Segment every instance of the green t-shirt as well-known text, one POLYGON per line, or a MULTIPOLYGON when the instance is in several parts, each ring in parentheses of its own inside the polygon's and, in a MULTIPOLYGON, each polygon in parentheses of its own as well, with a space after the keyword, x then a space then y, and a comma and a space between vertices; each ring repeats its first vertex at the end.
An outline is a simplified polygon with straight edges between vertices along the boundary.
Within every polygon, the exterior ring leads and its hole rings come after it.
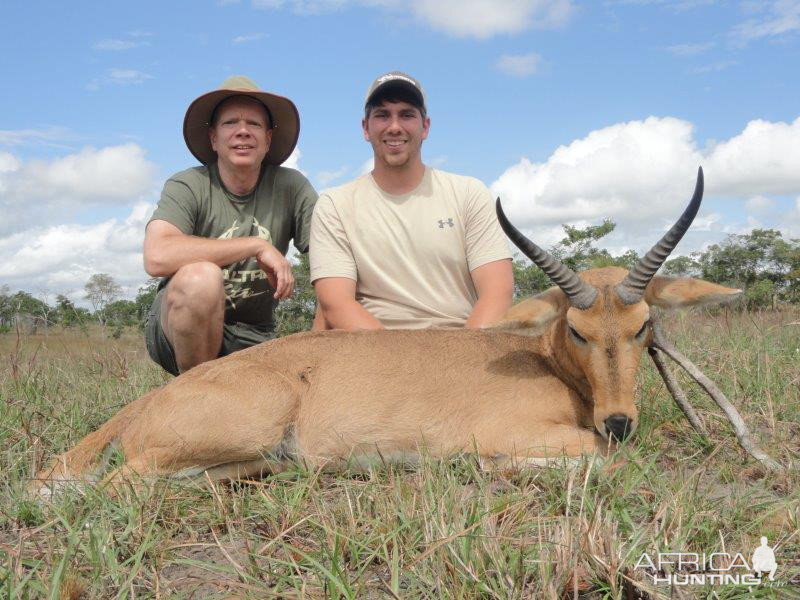
MULTIPOLYGON (((298 251, 304 253, 308 251, 310 224, 317 193, 305 177, 295 169, 265 164, 255 190, 246 196, 237 196, 226 189, 220 178, 216 164, 192 168, 178 173, 167 180, 151 220, 164 220, 174 225, 184 234, 207 238, 228 239, 238 237, 256 236, 268 241, 285 255, 291 238, 298 251)), ((229 323, 238 322, 254 325, 270 330, 274 327, 273 314, 277 301, 273 297, 274 291, 253 257, 223 267, 226 302, 225 322, 229 323)))

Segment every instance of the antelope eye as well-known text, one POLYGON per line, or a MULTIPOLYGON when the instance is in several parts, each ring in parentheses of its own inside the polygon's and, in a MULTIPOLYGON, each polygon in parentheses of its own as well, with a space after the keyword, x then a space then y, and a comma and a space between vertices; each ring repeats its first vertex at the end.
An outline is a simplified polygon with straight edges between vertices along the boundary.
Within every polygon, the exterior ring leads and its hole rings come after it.
POLYGON ((587 343, 587 340, 577 332, 575 328, 574 328, 570 325, 568 325, 569 331, 572 336, 578 341, 582 343, 587 343))
POLYGON ((647 330, 647 328, 650 322, 650 320, 649 319, 644 322, 644 323, 636 335, 637 338, 643 337, 647 330))

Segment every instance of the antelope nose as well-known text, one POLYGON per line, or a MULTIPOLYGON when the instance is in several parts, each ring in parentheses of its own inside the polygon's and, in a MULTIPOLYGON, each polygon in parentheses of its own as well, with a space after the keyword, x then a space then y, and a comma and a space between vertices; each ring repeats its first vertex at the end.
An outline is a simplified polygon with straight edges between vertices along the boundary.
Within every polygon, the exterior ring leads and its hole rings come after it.
POLYGON ((607 418, 604 422, 607 431, 610 437, 612 435, 620 441, 624 440, 633 429, 633 423, 627 416, 620 414, 614 414, 607 418))

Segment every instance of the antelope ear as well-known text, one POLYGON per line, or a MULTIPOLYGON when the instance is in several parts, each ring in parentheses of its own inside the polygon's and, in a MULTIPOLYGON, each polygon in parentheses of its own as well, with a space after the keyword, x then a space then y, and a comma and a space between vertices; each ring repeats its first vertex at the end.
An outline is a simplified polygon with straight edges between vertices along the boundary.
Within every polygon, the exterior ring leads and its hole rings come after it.
POLYGON ((702 280, 691 278, 677 278, 661 276, 655 276, 648 285, 645 292, 645 300, 648 304, 668 309, 715 303, 721 303, 729 301, 739 296, 743 290, 730 288, 702 280))
POLYGON ((506 331, 522 335, 537 336, 544 332, 562 312, 562 308, 566 300, 564 293, 556 286, 546 291, 518 303, 511 307, 501 319, 490 328, 497 330, 506 331))

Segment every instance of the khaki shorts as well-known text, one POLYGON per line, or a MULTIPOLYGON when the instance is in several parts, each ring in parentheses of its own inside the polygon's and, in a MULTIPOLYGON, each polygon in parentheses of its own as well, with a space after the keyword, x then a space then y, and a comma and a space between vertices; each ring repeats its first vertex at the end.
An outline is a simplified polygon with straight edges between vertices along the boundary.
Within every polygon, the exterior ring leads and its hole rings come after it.
MULTIPOLYGON (((167 288, 162 288, 157 294, 148 314, 144 331, 146 346, 151 359, 168 372, 177 376, 179 373, 174 350, 161 325, 161 304, 167 288)), ((232 353, 275 338, 274 330, 265 327, 237 322, 225 322, 223 326, 223 336, 218 358, 232 353)))

